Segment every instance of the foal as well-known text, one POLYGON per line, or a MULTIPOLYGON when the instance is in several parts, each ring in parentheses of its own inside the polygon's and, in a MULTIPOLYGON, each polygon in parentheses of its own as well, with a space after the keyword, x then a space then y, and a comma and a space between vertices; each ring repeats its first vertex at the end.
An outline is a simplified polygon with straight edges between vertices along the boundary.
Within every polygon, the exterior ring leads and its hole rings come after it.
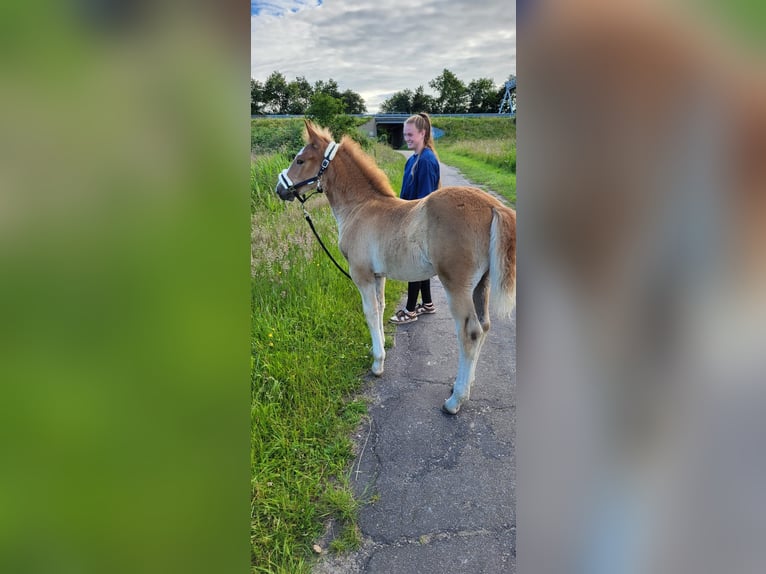
POLYGON ((490 326, 488 311, 490 298, 494 309, 509 316, 515 305, 516 212, 482 190, 469 187, 449 187, 440 189, 421 200, 405 201, 397 198, 386 176, 352 139, 344 137, 340 145, 333 142, 330 134, 306 121, 306 145, 296 156, 289 168, 280 174, 276 192, 281 199, 291 201, 304 189, 315 187, 326 194, 338 226, 340 250, 349 262, 350 274, 362 296, 363 308, 372 339, 373 373, 380 376, 384 368, 384 290, 386 277, 404 281, 419 281, 438 275, 446 292, 449 308, 456 325, 459 354, 458 371, 452 393, 442 407, 447 412, 454 415, 469 396, 478 357, 490 326))

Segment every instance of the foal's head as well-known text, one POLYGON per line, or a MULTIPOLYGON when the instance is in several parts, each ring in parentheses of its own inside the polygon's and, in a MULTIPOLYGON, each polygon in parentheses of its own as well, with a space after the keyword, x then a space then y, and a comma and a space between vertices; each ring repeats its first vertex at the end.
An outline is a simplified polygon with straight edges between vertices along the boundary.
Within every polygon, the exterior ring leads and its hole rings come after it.
POLYGON ((279 177, 276 192, 281 199, 290 201, 294 200, 296 196, 316 187, 319 175, 323 172, 322 165, 328 153, 330 161, 335 151, 327 146, 332 142, 332 137, 328 131, 319 128, 307 120, 305 139, 307 143, 297 154, 288 169, 282 172, 279 177))

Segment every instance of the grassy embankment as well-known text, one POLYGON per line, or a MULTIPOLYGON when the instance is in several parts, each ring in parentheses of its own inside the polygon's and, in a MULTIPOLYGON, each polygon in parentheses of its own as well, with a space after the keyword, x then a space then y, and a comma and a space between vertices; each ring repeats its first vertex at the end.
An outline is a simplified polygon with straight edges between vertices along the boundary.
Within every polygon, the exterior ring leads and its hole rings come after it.
MULTIPOLYGON (((273 193, 278 173, 287 166, 302 144, 302 120, 256 120, 252 122, 251 208, 252 224, 251 253, 252 301, 252 444, 251 455, 252 483, 251 540, 253 573, 301 574, 310 571, 312 542, 323 532, 323 523, 332 517, 336 526, 332 550, 352 548, 360 542, 355 521, 358 504, 348 484, 348 466, 353 457, 350 435, 365 412, 365 404, 354 396, 371 362, 369 355, 370 340, 356 287, 332 265, 317 243, 303 217, 299 203, 284 203, 273 193)), ((320 235, 339 263, 346 264, 336 245, 337 228, 324 196, 315 196, 306 204, 320 235)), ((381 145, 371 150, 398 192, 404 161, 399 154, 381 145)), ((401 297, 403 285, 390 281, 387 286, 387 308, 392 309, 401 297)))
POLYGON ((486 187, 505 197, 514 207, 516 203, 516 126, 510 118, 433 118, 434 126, 445 131, 445 135, 435 143, 441 161, 457 168, 470 180, 478 185, 486 187))

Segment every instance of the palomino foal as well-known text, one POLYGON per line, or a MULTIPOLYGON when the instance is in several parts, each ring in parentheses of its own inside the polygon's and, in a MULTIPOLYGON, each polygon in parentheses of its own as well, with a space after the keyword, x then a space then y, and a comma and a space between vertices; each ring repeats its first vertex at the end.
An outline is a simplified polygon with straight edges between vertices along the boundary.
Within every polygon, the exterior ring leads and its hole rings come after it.
POLYGON ((340 250, 348 261, 350 274, 362 296, 363 308, 372 339, 373 373, 380 376, 384 369, 384 290, 386 277, 404 281, 420 281, 437 275, 444 286, 458 336, 459 365, 452 393, 442 407, 447 412, 454 415, 469 396, 478 357, 490 326, 488 305, 509 316, 515 305, 516 212, 481 190, 468 187, 449 187, 440 189, 421 200, 407 201, 397 198, 386 176, 352 139, 345 137, 338 146, 328 132, 306 122, 306 145, 296 156, 289 168, 280 174, 276 190, 281 199, 291 201, 304 190, 314 187, 326 194, 338 226, 340 250))

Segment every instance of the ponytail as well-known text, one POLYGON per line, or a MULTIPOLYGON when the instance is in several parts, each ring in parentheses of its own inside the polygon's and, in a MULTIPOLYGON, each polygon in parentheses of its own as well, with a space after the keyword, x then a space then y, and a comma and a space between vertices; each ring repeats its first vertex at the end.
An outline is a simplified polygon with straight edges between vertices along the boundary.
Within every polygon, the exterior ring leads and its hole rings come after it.
POLYGON ((425 112, 421 112, 408 118, 405 123, 413 123, 417 129, 425 132, 424 143, 425 147, 428 147, 436 156, 436 150, 433 141, 432 124, 430 116, 425 112))

